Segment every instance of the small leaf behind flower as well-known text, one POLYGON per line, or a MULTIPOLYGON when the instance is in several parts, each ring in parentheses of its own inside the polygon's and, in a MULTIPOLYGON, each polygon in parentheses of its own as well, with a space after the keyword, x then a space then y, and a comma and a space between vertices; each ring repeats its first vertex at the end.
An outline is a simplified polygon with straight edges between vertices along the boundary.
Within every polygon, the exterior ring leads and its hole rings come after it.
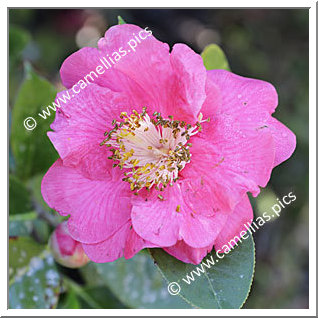
POLYGON ((119 25, 123 24, 127 24, 126 23, 122 17, 120 16, 118 16, 118 23, 119 25))
POLYGON ((225 55, 223 51, 218 45, 214 44, 211 44, 206 47, 205 48, 201 54, 201 56, 203 60, 204 66, 205 66, 207 70, 220 69, 222 69, 230 71, 230 69, 229 64, 225 55))

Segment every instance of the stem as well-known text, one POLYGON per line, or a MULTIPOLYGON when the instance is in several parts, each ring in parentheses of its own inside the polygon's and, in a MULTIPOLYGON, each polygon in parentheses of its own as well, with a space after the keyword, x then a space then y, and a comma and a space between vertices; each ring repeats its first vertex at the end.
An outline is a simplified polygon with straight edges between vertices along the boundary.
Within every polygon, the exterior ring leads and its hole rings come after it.
POLYGON ((103 309, 85 290, 78 284, 68 277, 64 275, 63 279, 67 287, 74 290, 76 294, 89 304, 92 308, 97 309, 103 309))

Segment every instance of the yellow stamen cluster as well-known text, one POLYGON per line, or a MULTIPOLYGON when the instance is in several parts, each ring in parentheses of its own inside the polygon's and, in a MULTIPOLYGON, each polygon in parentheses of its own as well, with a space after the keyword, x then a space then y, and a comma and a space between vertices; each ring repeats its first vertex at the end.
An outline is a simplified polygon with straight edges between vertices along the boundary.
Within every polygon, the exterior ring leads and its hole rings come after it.
MULTIPOLYGON (((198 122, 193 126, 182 121, 173 120, 172 115, 167 119, 162 118, 161 113, 154 112, 151 119, 144 107, 140 114, 135 109, 129 117, 125 111, 120 114, 120 122, 115 119, 112 122, 113 128, 109 131, 105 132, 105 140, 100 144, 110 148, 112 154, 108 159, 114 160, 113 168, 117 166, 121 169, 128 169, 124 172, 125 178, 122 180, 129 182, 131 190, 136 194, 140 189, 145 188, 148 190, 153 186, 158 190, 163 191, 169 184, 171 185, 178 180, 178 172, 184 168, 185 164, 192 158, 188 148, 192 146, 188 141, 191 136, 201 131, 202 114, 199 115, 198 122)), ((159 194, 158 198, 163 201, 163 197, 159 194)))

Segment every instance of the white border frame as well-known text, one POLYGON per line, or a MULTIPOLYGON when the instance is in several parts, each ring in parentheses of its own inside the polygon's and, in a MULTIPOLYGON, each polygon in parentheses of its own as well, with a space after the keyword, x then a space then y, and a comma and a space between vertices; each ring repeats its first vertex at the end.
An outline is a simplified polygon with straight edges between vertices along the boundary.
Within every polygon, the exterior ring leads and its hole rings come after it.
MULTIPOLYGON (((309 309, 267 309, 231 310, 225 309, 221 310, 213 309, 138 309, 67 309, 54 310, 46 309, 7 309, 8 292, 7 287, 7 262, 3 259, 0 264, 1 272, 0 314, 8 316, 96 316, 164 316, 168 315, 183 316, 272 316, 316 316, 316 93, 316 1, 297 1, 293 0, 285 1, 277 0, 257 1, 259 2, 242 0, 238 2, 234 0, 211 1, 203 0, 195 0, 196 8, 204 7, 223 8, 231 7, 236 8, 264 8, 268 7, 275 8, 310 8, 309 13, 310 20, 309 25, 310 32, 309 37, 310 41, 309 46, 309 109, 310 113, 309 120, 309 167, 310 171, 309 186, 309 214, 310 218, 309 229, 309 309)), ((7 51, 2 48, 0 62, 3 70, 0 87, 3 104, 0 108, 0 117, 2 122, 0 139, 3 149, 7 149, 7 133, 8 129, 6 99, 8 90, 7 75, 8 70, 7 51)), ((7 12, 8 7, 31 7, 46 8, 51 7, 39 0, 32 0, 27 2, 19 0, 6 1, 5 6, 1 6, 0 16, 2 43, 8 43, 7 12)), ((146 1, 134 0, 134 8, 142 7, 147 8, 156 7, 178 8, 187 5, 192 8, 193 3, 186 3, 180 0, 176 1, 164 0, 153 2, 146 1)), ((7 163, 3 154, 1 160, 2 179, 1 184, 1 202, 5 202, 2 216, 8 209, 8 178, 7 163)), ((58 8, 63 8, 66 4, 70 7, 95 7, 102 8, 106 3, 102 1, 91 0, 87 3, 80 3, 76 1, 55 0, 54 5, 58 8)), ((8 237, 7 228, 7 220, 3 220, 0 224, 1 246, 2 255, 6 254, 8 237)), ((114 3, 109 2, 107 8, 131 7, 132 3, 126 0, 118 0, 114 3)))

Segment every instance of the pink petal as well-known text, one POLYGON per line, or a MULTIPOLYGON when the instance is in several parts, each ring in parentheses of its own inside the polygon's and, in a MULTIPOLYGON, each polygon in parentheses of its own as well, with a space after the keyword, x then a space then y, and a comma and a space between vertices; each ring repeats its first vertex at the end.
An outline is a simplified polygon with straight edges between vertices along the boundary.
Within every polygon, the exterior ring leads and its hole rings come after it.
POLYGON ((229 199, 224 192, 212 184, 207 182, 203 186, 199 180, 191 183, 187 180, 181 181, 165 189, 163 193, 154 190, 149 193, 145 192, 133 199, 132 218, 132 223, 135 230, 141 237, 157 245, 165 247, 175 245, 177 241, 183 239, 188 245, 198 248, 209 246, 214 240, 226 221, 227 215, 231 209, 229 199), (157 197, 159 193, 164 197, 162 201, 157 197), (176 210, 180 204, 180 212, 176 210))
MULTIPOLYGON (((175 45, 170 55, 168 45, 159 41, 152 36, 149 36, 137 45, 135 51, 127 54, 114 65, 114 68, 126 75, 144 89, 144 94, 149 96, 149 101, 153 109, 159 112, 166 118, 170 115, 177 116, 179 120, 184 120, 194 122, 205 99, 205 91, 206 71, 203 64, 202 58, 188 47, 182 44, 175 45)), ((127 43, 134 39, 134 35, 144 32, 143 29, 133 25, 126 24, 112 27, 106 32, 105 37, 98 42, 100 50, 107 53, 118 51, 118 47, 127 48, 127 43)))
POLYGON ((165 251, 176 258, 186 263, 199 264, 206 255, 212 250, 213 244, 207 247, 201 248, 194 248, 187 245, 183 240, 179 240, 174 246, 164 248, 165 251))
POLYGON ((149 96, 149 100, 151 100, 152 106, 158 110, 162 99, 162 95, 166 93, 163 90, 166 82, 171 74, 171 67, 169 61, 169 47, 168 45, 157 40, 153 36, 149 36, 136 45, 135 53, 128 43, 133 44, 134 36, 144 31, 137 26, 129 24, 124 24, 111 27, 105 32, 105 37, 100 39, 98 43, 98 47, 102 53, 111 55, 114 52, 118 52, 120 47, 128 53, 120 59, 113 67, 118 71, 124 74, 143 88, 144 94, 149 96))
POLYGON ((146 240, 160 246, 169 246, 174 245, 179 238, 180 225, 182 222, 183 218, 182 214, 176 212, 176 208, 179 203, 178 199, 181 200, 181 195, 179 187, 177 183, 174 187, 166 189, 164 195, 167 199, 163 202, 157 198, 158 193, 152 190, 150 194, 145 193, 146 191, 141 192, 136 198, 133 198, 132 219, 133 228, 137 233, 139 235, 146 240))
POLYGON ((158 247, 153 244, 142 239, 134 230, 131 225, 130 221, 124 225, 115 233, 110 237, 104 241, 100 242, 96 244, 83 244, 84 250, 90 259, 95 262, 100 263, 107 262, 111 262, 123 256, 127 259, 131 258, 141 250, 147 247, 158 247))
POLYGON ((160 247, 147 241, 140 237, 135 231, 132 226, 131 226, 128 233, 125 247, 124 251, 124 255, 126 259, 130 259, 131 258, 135 255, 141 250, 145 248, 147 248, 160 247))
MULTIPOLYGON (((66 58, 61 67, 60 72, 61 79, 64 86, 70 89, 75 85, 75 89, 77 92, 80 88, 81 81, 93 83, 100 86, 109 88, 115 91, 122 91, 125 87, 124 83, 128 84, 127 80, 123 74, 111 67, 112 65, 107 64, 109 61, 107 55, 95 48, 89 47, 85 47, 72 54, 67 58, 66 58)), ((84 87, 81 91, 86 89, 84 87)))
MULTIPOLYGON (((227 222, 215 241, 214 247, 217 252, 219 250, 224 251, 223 246, 226 245, 230 247, 234 245, 234 241, 238 242, 238 238, 241 238, 241 242, 245 240, 241 236, 241 232, 243 231, 247 232, 247 229, 253 220, 253 211, 249 199, 247 195, 245 195, 242 200, 235 208, 232 213, 228 217, 227 222)), ((225 249, 229 249, 226 246, 225 249)), ((244 232, 242 235, 244 236, 244 232)))
POLYGON ((275 151, 275 156, 274 167, 280 164, 284 161, 288 159, 293 153, 296 147, 296 137, 293 132, 275 118, 270 118, 268 121, 268 125, 271 132, 274 138, 276 153, 275 151))
MULTIPOLYGON (((224 157, 218 153, 218 148, 214 146, 211 141, 194 136, 191 140, 192 144, 190 151, 192 156, 190 161, 180 173, 180 180, 185 180, 191 184, 197 196, 199 193, 203 198, 202 202, 207 202, 207 206, 204 209, 208 211, 211 206, 216 210, 220 210, 231 211, 241 199, 244 194, 249 190, 259 190, 255 183, 237 174, 230 169, 227 169, 226 163, 224 157), (216 205, 217 202, 222 202, 223 205, 216 205), (215 196, 210 196, 212 192, 215 196)), ((185 197, 189 191, 184 193, 185 197)))
POLYGON ((147 106, 151 109, 151 100, 144 88, 125 74, 119 70, 114 68, 107 55, 111 55, 114 51, 103 52, 95 48, 91 48, 85 47, 74 53, 67 58, 62 65, 60 71, 61 79, 64 86, 70 89, 74 87, 75 93, 81 97, 83 92, 88 88, 84 86, 93 84, 110 89, 115 92, 121 92, 125 94, 130 101, 136 108, 139 107, 147 106))
POLYGON ((68 223, 68 228, 70 233, 75 240, 85 243, 96 243, 104 240, 117 231, 130 217, 131 204, 130 203, 130 191, 127 187, 127 184, 121 181, 107 180, 91 180, 82 175, 79 169, 63 166, 62 160, 58 159, 43 178, 41 190, 44 199, 50 207, 56 210, 63 215, 71 214, 68 223))
POLYGON ((224 70, 211 70, 207 72, 208 77, 217 85, 221 92, 223 101, 221 112, 224 113, 228 112, 233 113, 240 117, 244 114, 254 113, 260 117, 266 114, 272 114, 275 110, 278 104, 278 96, 274 86, 267 82, 260 80, 243 77, 224 70))
MULTIPOLYGON (((206 94, 206 98, 203 104, 200 112, 203 114, 203 119, 214 118, 214 117, 217 113, 218 109, 222 106, 222 96, 220 91, 217 85, 207 76, 206 81, 205 88, 206 94)), ((206 123, 207 124, 203 124, 205 134, 208 135, 213 131, 214 127, 213 125, 206 123)))
MULTIPOLYGON (((103 179, 108 175, 112 165, 112 161, 107 159, 110 153, 105 146, 101 148, 100 144, 104 139, 104 132, 113 128, 112 123, 112 119, 118 119, 121 112, 126 111, 132 108, 129 101, 123 94, 110 91, 109 89, 90 84, 81 94, 75 95, 65 104, 61 103, 61 109, 56 113, 56 117, 51 127, 54 131, 47 134, 63 160, 63 164, 69 166, 74 166, 81 165, 84 172, 88 176, 95 179, 103 179)), ((65 92, 60 92, 58 96, 65 95, 65 92)))
POLYGON ((120 227, 113 235, 109 237, 105 240, 96 244, 82 244, 85 252, 88 257, 93 261, 97 263, 111 262, 123 256, 125 244, 126 243, 127 235, 130 226, 130 222, 128 222, 120 227))
POLYGON ((179 117, 179 119, 194 122, 205 99, 205 88, 206 72, 201 57, 184 44, 175 45, 170 55, 168 45, 159 41, 153 36, 148 34, 142 29, 134 25, 126 24, 112 27, 106 31, 105 37, 99 40, 99 50, 92 48, 83 48, 66 59, 61 68, 61 76, 63 84, 69 88, 76 84, 79 88, 78 82, 86 77, 92 82, 101 86, 125 93, 136 106, 147 106, 150 112, 161 112, 164 117, 171 115, 179 117), (119 57, 101 76, 97 73, 96 69, 105 59, 109 61, 116 53, 119 57), (146 38, 140 41, 136 40, 140 34, 146 38), (128 45, 134 42, 138 45, 134 48, 128 45))
POLYGON ((201 56, 197 54, 184 44, 175 44, 171 53, 170 59, 174 75, 173 85, 171 88, 170 98, 165 101, 167 108, 165 112, 170 115, 174 115, 179 120, 184 120, 185 122, 192 123, 196 122, 201 107, 206 97, 205 89, 206 77, 206 71, 201 56))
POLYGON ((51 239, 52 239, 56 240, 57 245, 62 255, 66 255, 68 256, 73 255, 77 247, 77 246, 81 244, 79 243, 72 238, 69 234, 66 222, 62 222, 55 228, 55 232, 51 239))
MULTIPOLYGON (((209 124, 203 124, 203 130, 201 136, 214 145, 215 149, 215 154, 219 155, 219 160, 222 164, 217 165, 214 170, 219 170, 221 176, 226 175, 255 195, 259 193, 258 185, 264 187, 269 180, 273 165, 275 153, 275 146, 271 132, 268 128, 267 123, 270 117, 270 112, 274 111, 277 104, 277 95, 275 90, 272 85, 262 81, 244 78, 225 71, 219 70, 217 71, 208 71, 208 78, 214 82, 218 87, 221 94, 221 103, 217 112, 213 115, 209 124), (204 128, 209 125, 207 129, 204 128)), ((192 141, 194 145, 199 137, 194 136, 192 141)), ((208 104, 204 104, 208 112, 209 111, 208 104)), ((212 104, 212 110, 216 108, 212 104)))

